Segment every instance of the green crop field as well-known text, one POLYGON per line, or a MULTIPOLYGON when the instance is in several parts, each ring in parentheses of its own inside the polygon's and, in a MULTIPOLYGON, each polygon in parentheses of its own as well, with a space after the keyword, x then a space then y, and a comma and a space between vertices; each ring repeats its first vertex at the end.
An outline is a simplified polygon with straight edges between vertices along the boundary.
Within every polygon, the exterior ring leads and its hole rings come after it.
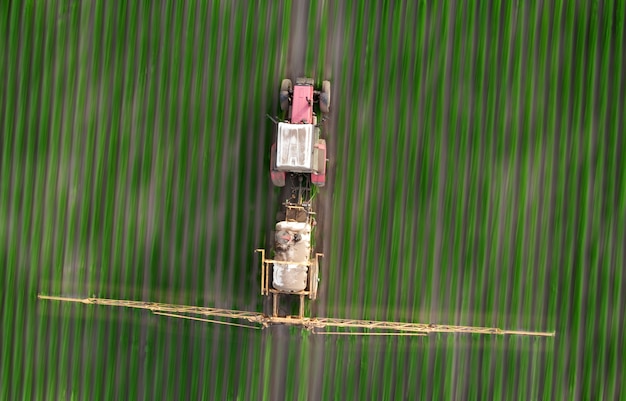
POLYGON ((325 2, 142 2, 66 0, 0 2, 0 289, 0 400, 167 399, 468 399, 523 400, 618 399, 624 391, 626 260, 625 64, 626 2, 494 2, 325 2), (264 113, 277 114, 277 90, 283 76, 301 73, 333 82, 332 112, 325 128, 330 153, 328 186, 321 190, 324 258, 319 300, 307 310, 321 316, 481 326, 556 332, 556 338, 508 337, 448 334, 414 337, 315 336, 297 329, 271 328, 261 331, 153 316, 147 312, 36 300, 37 294, 128 299, 261 311, 258 247, 265 245, 280 201, 267 173, 273 126, 264 113), (289 43, 296 7, 306 7, 307 42, 289 43), (305 71, 293 71, 289 54, 303 49, 305 71))

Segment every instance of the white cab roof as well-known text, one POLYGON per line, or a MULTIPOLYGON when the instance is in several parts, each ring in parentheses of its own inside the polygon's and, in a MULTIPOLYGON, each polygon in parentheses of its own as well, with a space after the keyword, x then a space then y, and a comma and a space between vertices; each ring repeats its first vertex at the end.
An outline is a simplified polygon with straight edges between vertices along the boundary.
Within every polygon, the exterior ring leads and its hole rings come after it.
POLYGON ((297 171, 304 172, 313 170, 313 144, 314 126, 311 124, 292 124, 281 122, 278 125, 276 163, 276 169, 282 171, 297 171))

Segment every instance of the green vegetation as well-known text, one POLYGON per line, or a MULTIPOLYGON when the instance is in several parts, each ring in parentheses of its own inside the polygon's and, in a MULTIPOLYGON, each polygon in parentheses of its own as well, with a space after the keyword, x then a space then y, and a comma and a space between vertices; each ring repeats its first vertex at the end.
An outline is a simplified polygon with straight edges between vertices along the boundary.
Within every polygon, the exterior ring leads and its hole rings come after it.
POLYGON ((249 6, 202 2, 189 6, 177 3, 69 1, 0 4, 0 28, 4 59, 0 59, 0 210, 1 304, 0 399, 269 399, 283 388, 285 399, 462 399, 616 399, 626 379, 621 356, 624 352, 624 245, 626 241, 626 164, 622 156, 625 103, 623 65, 625 2, 611 7, 594 2, 580 9, 558 0, 550 11, 536 2, 460 5, 409 2, 401 7, 385 2, 356 3, 345 9, 337 2, 312 2, 308 28, 315 39, 306 45, 306 73, 318 79, 333 79, 332 127, 328 140, 334 184, 330 193, 319 313, 329 316, 489 326, 558 332, 554 340, 445 335, 417 338, 320 337, 294 330, 254 331, 158 317, 141 312, 36 301, 36 293, 148 300, 260 311, 258 260, 252 251, 263 244, 273 221, 277 197, 267 173, 272 125, 262 116, 277 109, 277 87, 286 73, 291 6, 258 1, 249 6))

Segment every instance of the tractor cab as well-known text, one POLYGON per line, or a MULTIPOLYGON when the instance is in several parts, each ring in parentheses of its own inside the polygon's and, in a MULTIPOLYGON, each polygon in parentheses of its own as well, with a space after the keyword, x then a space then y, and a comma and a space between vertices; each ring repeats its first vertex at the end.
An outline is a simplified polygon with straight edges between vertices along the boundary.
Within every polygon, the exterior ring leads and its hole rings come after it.
POLYGON ((307 174, 312 184, 322 187, 325 183, 326 161, 326 141, 320 138, 320 128, 317 124, 317 115, 314 111, 314 105, 318 103, 321 114, 329 112, 330 96, 330 84, 327 80, 323 82, 321 91, 314 90, 314 80, 310 78, 297 78, 295 87, 289 79, 282 80, 280 94, 280 104, 287 117, 285 121, 278 122, 277 127, 276 141, 271 147, 271 177, 274 185, 280 187, 285 186, 286 176, 291 173, 307 174))

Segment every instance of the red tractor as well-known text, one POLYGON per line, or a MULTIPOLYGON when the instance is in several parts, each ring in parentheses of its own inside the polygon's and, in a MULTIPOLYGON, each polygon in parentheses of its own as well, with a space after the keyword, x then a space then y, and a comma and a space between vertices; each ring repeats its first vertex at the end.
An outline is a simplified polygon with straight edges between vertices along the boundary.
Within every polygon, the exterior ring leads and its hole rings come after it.
POLYGON ((321 90, 315 90, 313 78, 297 78, 294 87, 289 79, 282 80, 280 92, 280 102, 281 110, 286 113, 286 120, 277 122, 277 136, 271 150, 271 176, 273 184, 280 187, 284 186, 288 174, 306 175, 311 184, 321 187, 325 185, 326 161, 326 141, 320 138, 320 130, 317 116, 314 110, 314 104, 319 104, 320 113, 328 113, 330 105, 330 81, 323 81, 321 90))
POLYGON ((256 250, 262 253, 261 294, 273 297, 273 316, 279 316, 278 304, 279 294, 300 296, 300 305, 298 316, 303 317, 304 309, 304 298, 316 299, 319 273, 319 257, 323 255, 313 250, 314 230, 316 223, 312 202, 313 196, 312 186, 322 187, 325 183, 326 173, 326 141, 320 138, 321 131, 313 105, 319 104, 320 113, 328 113, 330 104, 330 82, 323 81, 321 91, 314 90, 314 81, 309 78, 298 78, 294 87, 289 79, 282 80, 280 95, 281 108, 286 117, 282 122, 274 120, 277 125, 276 141, 271 147, 271 179, 275 186, 282 187, 283 207, 275 227, 273 252, 266 258, 265 250, 256 250))

